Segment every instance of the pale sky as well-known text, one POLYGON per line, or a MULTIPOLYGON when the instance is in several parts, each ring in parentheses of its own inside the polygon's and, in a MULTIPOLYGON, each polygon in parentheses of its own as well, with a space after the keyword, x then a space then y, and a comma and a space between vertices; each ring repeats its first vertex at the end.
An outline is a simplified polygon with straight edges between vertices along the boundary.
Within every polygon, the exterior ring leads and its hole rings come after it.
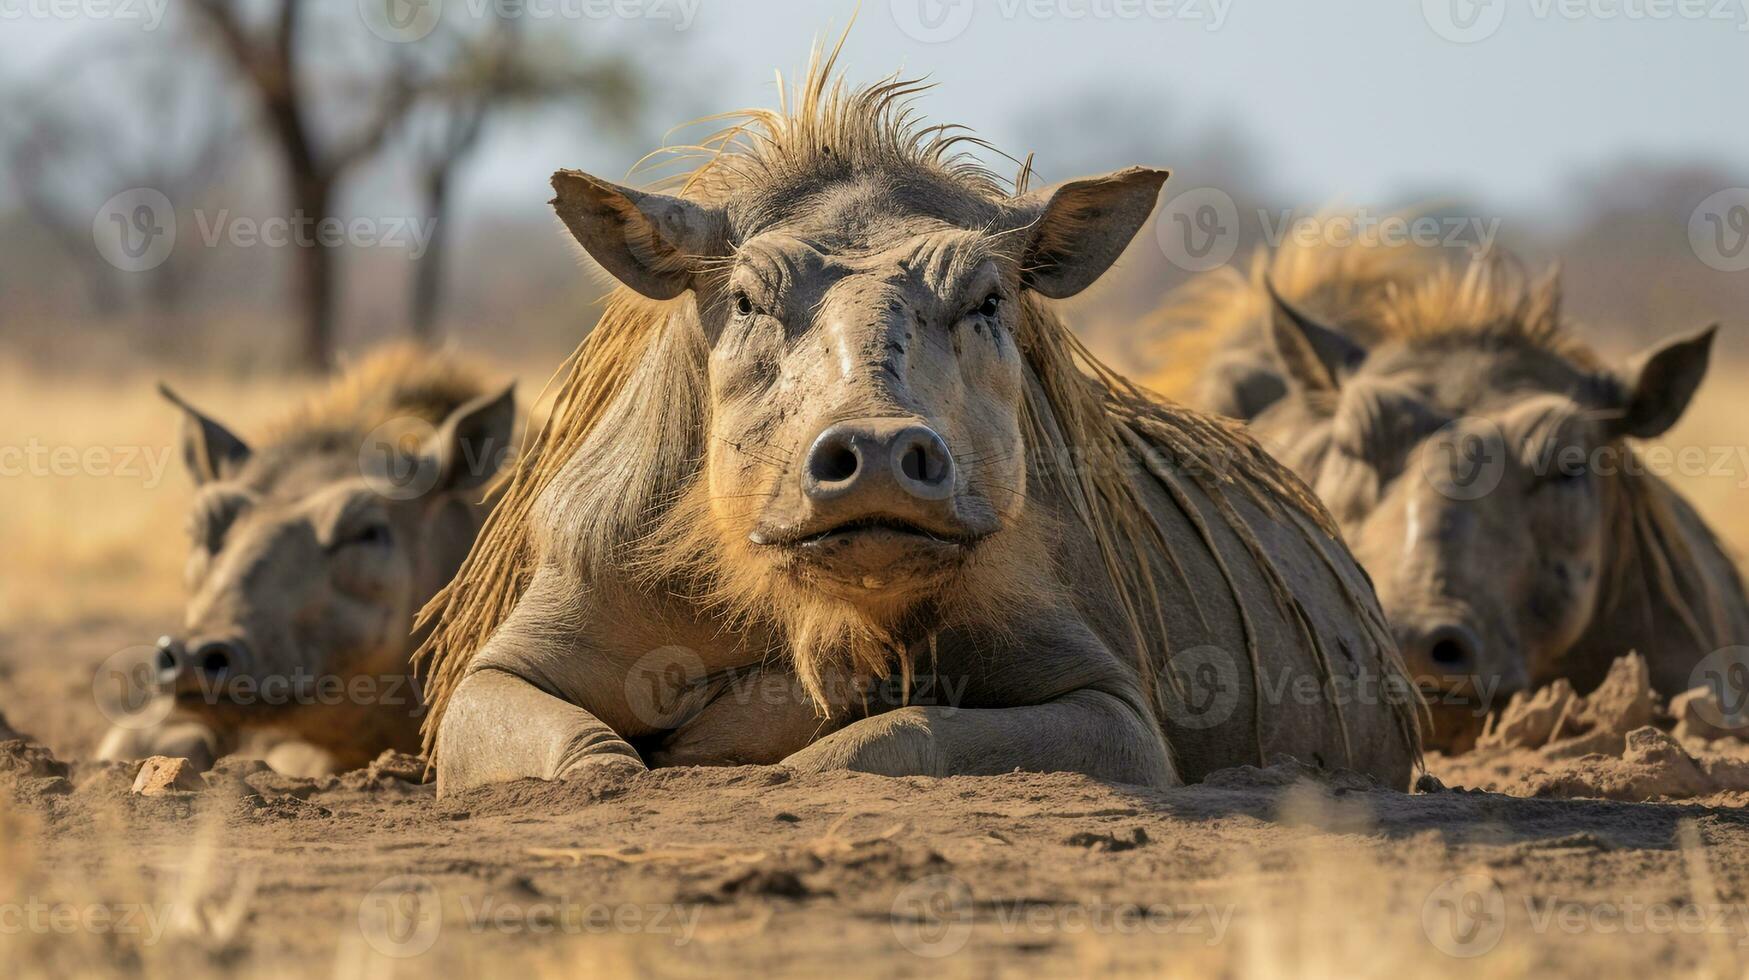
MULTIPOLYGON (((1180 132, 1222 122, 1246 134, 1275 183, 1300 202, 1388 200, 1433 189, 1516 209, 1553 208, 1577 176, 1625 158, 1710 164, 1749 183, 1749 0, 1170 0, 866 0, 843 59, 854 80, 869 81, 898 69, 933 78, 940 86, 921 103, 930 118, 965 123, 1010 152, 1037 151, 1041 172, 1054 179, 1053 150, 1023 124, 1041 104, 1059 105, 1072 96, 1109 93, 1133 109, 1134 126, 1180 132)), ((798 70, 815 36, 837 36, 856 5, 808 0, 450 0, 450 15, 493 2, 525 3, 539 30, 577 31, 649 58, 667 77, 692 80, 685 95, 651 115, 652 134, 695 114, 774 101, 773 69, 798 70), (646 15, 630 22, 602 14, 616 7, 646 15)), ((622 175, 638 153, 593 137, 586 127, 548 124, 501 133, 470 178, 475 201, 542 200, 546 177, 559 164, 622 175)), ((0 0, 0 75, 28 74, 34 62, 111 15, 62 13, 171 4, 163 34, 176 30, 175 0, 0 0)), ((1074 160, 1101 159, 1097 148, 1082 148, 1074 160)), ((358 0, 304 0, 354 6, 358 0)))

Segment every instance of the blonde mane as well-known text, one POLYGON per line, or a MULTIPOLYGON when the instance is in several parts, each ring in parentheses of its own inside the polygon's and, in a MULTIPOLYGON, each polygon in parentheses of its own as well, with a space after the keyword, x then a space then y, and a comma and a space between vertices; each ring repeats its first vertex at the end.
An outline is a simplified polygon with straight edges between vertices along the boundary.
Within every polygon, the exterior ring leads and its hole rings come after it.
POLYGON ((411 344, 394 344, 377 349, 351 365, 345 365, 327 385, 307 397, 302 403, 270 423, 263 432, 265 446, 299 442, 317 434, 339 432, 362 434, 397 418, 416 418, 436 426, 454 410, 488 391, 484 374, 452 352, 431 350, 411 344))
MULTIPOLYGON (((1260 329, 1272 312, 1268 283, 1297 308, 1341 326, 1364 344, 1373 342, 1387 329, 1380 318, 1401 289, 1423 279, 1436 264, 1424 247, 1378 241, 1344 246, 1292 238, 1277 249, 1258 248, 1243 269, 1229 265, 1195 277, 1170 293, 1138 326, 1139 335, 1156 339, 1144 356, 1143 379, 1149 387, 1175 396, 1189 391, 1210 357, 1221 347, 1262 341, 1260 329)), ((1317 219, 1322 223, 1340 220, 1342 212, 1329 212, 1317 219)))
MULTIPOLYGON (((582 553, 563 556, 583 566, 677 573, 671 545, 677 521, 685 529, 709 419, 703 338, 672 313, 690 297, 659 303, 616 289, 598 325, 559 370, 550 418, 512 474, 500 502, 459 574, 422 612, 420 625, 432 628, 415 661, 424 667, 431 710, 425 722, 426 751, 434 751, 438 724, 472 656, 510 614, 533 577, 542 508, 561 509, 582 553), (555 479, 572 464, 590 479, 555 486, 555 479)), ((1228 497, 1235 489, 1269 515, 1294 514, 1306 534, 1336 536, 1335 526, 1308 490, 1236 427, 1159 401, 1100 364, 1041 300, 1027 299, 1015 336, 1034 381, 1022 411, 1028 450, 1036 459, 1077 462, 1072 467, 1046 467, 1047 479, 1093 536, 1126 618, 1134 661, 1150 692, 1169 654, 1147 642, 1144 621, 1165 627, 1159 571, 1181 570, 1131 475, 1139 468, 1159 480, 1197 526, 1242 610, 1247 602, 1183 484, 1195 483, 1250 552, 1289 621, 1305 629, 1329 679, 1329 664, 1303 612, 1228 497)), ((778 109, 734 113, 721 133, 672 155, 692 169, 666 179, 681 195, 759 205, 792 181, 873 170, 914 175, 998 201, 1027 184, 1030 165, 1008 186, 961 151, 984 144, 955 126, 921 126, 909 102, 925 86, 896 78, 853 91, 832 73, 837 50, 814 58, 806 76, 778 109)), ((910 651, 887 635, 862 637, 855 667, 881 674, 911 671, 910 651)), ((735 618, 783 620, 786 614, 733 601, 758 591, 720 568, 700 570, 735 618)), ((1385 668, 1401 670, 1369 597, 1350 593, 1349 602, 1369 624, 1385 668)), ((799 655, 793 666, 824 711, 816 664, 799 655)), ((1007 582, 999 602, 1016 602, 1039 583, 1007 582)), ((996 571, 1024 577, 1023 563, 1009 561, 996 571)), ((1260 655, 1248 620, 1245 627, 1254 668, 1260 655)), ((1415 744, 1413 714, 1404 713, 1407 737, 1415 744)), ((960 613, 995 620, 986 607, 960 613)))
POLYGON ((1362 340, 1368 345, 1389 339, 1406 342, 1449 341, 1490 344, 1509 343, 1553 353, 1588 371, 1602 370, 1602 362, 1563 319, 1560 269, 1554 266, 1533 281, 1510 254, 1492 251, 1472 257, 1462 268, 1449 263, 1435 264, 1406 288, 1393 288, 1376 308, 1377 335, 1362 340))

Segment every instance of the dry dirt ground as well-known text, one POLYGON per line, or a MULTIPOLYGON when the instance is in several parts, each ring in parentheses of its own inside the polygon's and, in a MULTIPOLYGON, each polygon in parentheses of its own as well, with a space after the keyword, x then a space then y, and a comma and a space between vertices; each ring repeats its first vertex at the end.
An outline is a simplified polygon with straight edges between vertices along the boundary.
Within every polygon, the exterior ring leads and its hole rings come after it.
POLYGON ((132 793, 136 766, 84 762, 103 725, 88 689, 102 653, 141 641, 140 628, 114 624, 0 635, 0 750, 0 959, 9 975, 306 975, 591 974, 611 976, 1104 974, 1361 976, 1626 974, 1743 976, 1749 948, 1749 834, 1739 742, 1677 741, 1650 727, 1613 731, 1642 720, 1632 663, 1621 668, 1614 695, 1575 705, 1556 695, 1522 705, 1472 754, 1430 762, 1443 781, 1411 795, 1289 765, 1227 771, 1198 786, 1155 792, 1061 774, 941 779, 792 775, 778 768, 678 769, 557 784, 523 781, 439 801, 408 759, 383 759, 372 769, 321 780, 291 779, 235 762, 157 798, 132 793))

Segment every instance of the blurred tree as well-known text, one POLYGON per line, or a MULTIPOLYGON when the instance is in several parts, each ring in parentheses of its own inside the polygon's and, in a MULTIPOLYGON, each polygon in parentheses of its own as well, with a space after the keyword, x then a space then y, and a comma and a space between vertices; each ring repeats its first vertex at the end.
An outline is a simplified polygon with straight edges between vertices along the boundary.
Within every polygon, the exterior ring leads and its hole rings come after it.
POLYGON ((587 57, 558 35, 546 35, 551 44, 537 45, 523 33, 519 19, 495 18, 474 27, 450 22, 420 45, 423 96, 404 122, 406 143, 415 169, 416 185, 432 228, 429 242, 415 269, 409 302, 411 331, 422 340, 433 339, 442 302, 456 175, 481 144, 482 133, 493 115, 573 104, 590 111, 610 125, 624 130, 642 97, 637 74, 629 63, 616 57, 587 57))
POLYGON ((227 166, 235 148, 236 113, 209 73, 191 69, 177 46, 131 47, 102 44, 75 52, 51 70, 52 85, 11 84, 0 120, 0 155, 15 193, 33 222, 59 245, 81 277, 90 310, 104 318, 120 313, 135 295, 143 297, 156 314, 180 314, 199 264, 189 250, 172 251, 161 265, 125 276, 99 253, 93 241, 93 223, 106 199, 134 188, 154 188, 179 207, 193 201, 227 166), (141 278, 144 290, 127 288, 129 275, 141 278))
MULTIPOLYGON (((263 5, 243 0, 194 0, 192 6, 208 29, 205 35, 221 50, 257 100, 261 124, 278 154, 292 218, 318 230, 333 218, 338 184, 349 171, 381 149, 396 124, 416 104, 415 71, 407 45, 396 45, 384 69, 373 77, 322 64, 318 55, 334 58, 343 47, 339 39, 357 34, 357 20, 346 21, 343 29, 312 33, 342 22, 319 16, 320 7, 297 0, 276 0, 265 16, 255 14, 263 5), (319 130, 338 128, 334 121, 358 114, 353 109, 362 103, 367 109, 342 134, 324 139, 319 130)), ((329 366, 333 353, 337 299, 335 248, 318 234, 302 234, 295 243, 298 262, 296 293, 304 311, 299 350, 303 368, 320 372, 329 366)))

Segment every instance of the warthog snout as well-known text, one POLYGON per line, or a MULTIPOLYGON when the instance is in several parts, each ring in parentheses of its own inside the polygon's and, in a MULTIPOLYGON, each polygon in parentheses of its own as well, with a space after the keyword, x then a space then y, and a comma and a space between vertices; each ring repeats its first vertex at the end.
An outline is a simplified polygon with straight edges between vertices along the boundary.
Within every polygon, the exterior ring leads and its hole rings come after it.
POLYGON ((164 692, 178 697, 210 694, 250 670, 250 661, 246 648, 241 642, 233 639, 204 639, 189 643, 170 637, 163 637, 159 639, 157 660, 159 688, 164 692))
POLYGON ((902 508, 915 501, 931 502, 949 499, 954 489, 954 464, 945 442, 933 429, 910 418, 877 418, 841 422, 828 427, 812 443, 802 475, 803 489, 809 499, 818 504, 841 501, 875 510, 894 506, 902 508))
POLYGON ((1491 650, 1478 629, 1457 620, 1433 620, 1421 622, 1411 619, 1398 622, 1396 630, 1401 651, 1412 676, 1428 691, 1440 691, 1495 700, 1506 697, 1528 685, 1528 676, 1518 656, 1505 656, 1501 650, 1491 650))
POLYGON ((1480 640, 1473 630, 1459 624, 1443 624, 1424 631, 1412 640, 1417 658, 1424 659, 1432 665, 1434 669, 1455 672, 1468 672, 1476 666, 1480 649, 1480 640))

